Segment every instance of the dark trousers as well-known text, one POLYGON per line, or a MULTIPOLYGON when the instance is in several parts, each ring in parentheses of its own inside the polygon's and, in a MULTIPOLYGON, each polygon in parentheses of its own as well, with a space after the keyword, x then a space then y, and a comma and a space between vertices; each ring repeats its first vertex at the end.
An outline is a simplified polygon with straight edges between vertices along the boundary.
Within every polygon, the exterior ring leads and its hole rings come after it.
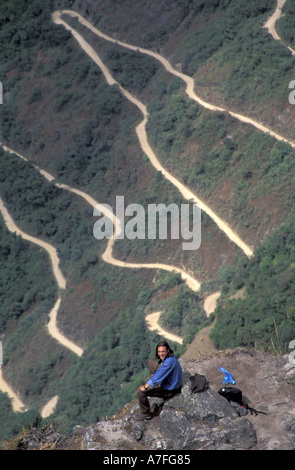
MULTIPOLYGON (((140 410, 142 414, 148 415, 151 413, 150 408, 148 397, 157 397, 164 398, 168 399, 173 397, 177 393, 181 390, 165 390, 160 386, 156 386, 156 387, 143 391, 138 388, 137 390, 137 394, 140 410)), ((160 366, 156 361, 150 360, 147 365, 151 376, 153 375, 160 366)))

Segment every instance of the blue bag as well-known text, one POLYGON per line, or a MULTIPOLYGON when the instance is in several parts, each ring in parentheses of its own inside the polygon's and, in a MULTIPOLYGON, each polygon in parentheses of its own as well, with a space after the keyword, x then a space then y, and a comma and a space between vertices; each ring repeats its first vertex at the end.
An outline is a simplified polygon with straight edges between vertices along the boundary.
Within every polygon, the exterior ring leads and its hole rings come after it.
POLYGON ((230 373, 225 369, 221 367, 219 367, 218 370, 225 373, 223 384, 233 384, 234 386, 235 382, 235 381, 230 373))

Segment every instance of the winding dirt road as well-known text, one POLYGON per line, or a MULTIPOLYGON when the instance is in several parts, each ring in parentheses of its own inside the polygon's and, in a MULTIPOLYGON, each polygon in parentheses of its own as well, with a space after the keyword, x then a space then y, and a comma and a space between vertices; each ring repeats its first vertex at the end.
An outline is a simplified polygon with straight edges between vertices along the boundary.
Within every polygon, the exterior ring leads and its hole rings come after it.
MULTIPOLYGON (((109 84, 116 84, 121 88, 119 84, 112 77, 94 50, 83 38, 77 31, 70 27, 66 22, 61 19, 61 15, 66 14, 74 18, 76 18, 85 26, 100 37, 111 42, 141 53, 151 56, 160 62, 168 72, 180 78, 185 82, 187 95, 206 109, 214 111, 218 111, 229 114, 242 122, 249 124, 257 128, 257 129, 274 137, 278 140, 285 141, 295 148, 295 142, 287 139, 261 123, 233 111, 210 104, 195 94, 194 89, 194 79, 173 68, 169 61, 157 53, 152 51, 117 40, 105 34, 96 28, 80 14, 71 10, 61 10, 53 13, 53 20, 56 24, 60 24, 70 31, 79 43, 83 50, 101 67, 104 73, 109 84)), ((140 103, 140 108, 145 116, 147 116, 145 107, 141 109, 142 103, 140 103)), ((277 16, 277 9, 270 19, 271 23, 273 17, 277 16)), ((133 96, 131 101, 136 104, 136 100, 133 96)), ((125 96, 129 99, 127 95, 130 95, 127 91, 125 96)), ((203 210, 208 207, 205 204, 203 210)), ((210 215, 216 217, 215 213, 210 215)), ((279 4, 283 0, 278 0, 279 4)), ((275 17, 274 24, 277 19, 275 17)), ((217 219, 213 219, 217 223, 217 219)), ((156 163, 160 165, 158 161, 156 163)))
POLYGON ((27 409, 25 405, 21 400, 18 395, 4 379, 3 377, 2 370, 2 365, 0 365, 0 389, 3 393, 7 393, 11 400, 12 407, 15 412, 17 412, 26 411, 27 409))
MULTIPOLYGON (((60 289, 66 289, 66 281, 59 267, 59 259, 55 248, 51 245, 22 231, 15 223, 5 206, 2 199, 0 197, 0 212, 1 212, 5 223, 7 227, 11 232, 21 236, 24 239, 39 246, 47 251, 50 257, 53 271, 55 278, 60 289)), ((82 355, 84 351, 59 332, 56 322, 56 317, 61 301, 61 297, 59 297, 55 305, 49 314, 50 320, 48 324, 48 331, 55 339, 78 355, 82 355)), ((18 412, 27 410, 27 408, 18 396, 4 379, 1 366, 0 371, 0 389, 9 395, 12 401, 12 406, 14 411, 18 412)), ((55 397, 55 400, 51 400, 49 406, 48 403, 42 411, 42 416, 45 416, 52 407, 56 404, 58 397, 55 397)))
MULTIPOLYGON (((162 328, 159 324, 159 319, 163 311, 156 311, 146 316, 146 321, 150 330, 157 331, 161 335, 170 340, 182 344, 184 338, 174 334, 162 328)), ((204 305, 204 309, 208 317, 215 310, 217 303, 218 298, 220 297, 221 293, 218 291, 208 296, 205 300, 204 305)))
POLYGON ((286 1, 287 0, 277 0, 277 5, 276 9, 274 13, 267 21, 264 26, 264 27, 268 29, 269 33, 272 35, 275 40, 281 40, 281 39, 277 33, 275 27, 276 22, 281 18, 282 14, 282 9, 286 1))
POLYGON ((41 412, 41 414, 42 418, 46 418, 52 414, 57 404, 59 397, 60 396, 56 395, 44 406, 41 412))
POLYGON ((221 294, 221 292, 219 291, 212 294, 205 299, 204 305, 204 309, 208 317, 211 313, 213 313, 215 309, 217 304, 217 300, 218 300, 221 294))
MULTIPOLYGON (((129 263, 113 258, 113 246, 116 239, 109 239, 106 249, 102 256, 103 260, 108 263, 125 268, 133 268, 160 269, 172 272, 176 272, 180 273, 181 277, 191 289, 197 291, 200 287, 200 283, 191 275, 178 267, 161 263, 129 263)), ((66 289, 66 281, 59 267, 59 260, 55 248, 51 245, 45 242, 25 233, 17 227, 0 197, 0 208, 5 222, 10 231, 17 233, 27 240, 38 245, 47 250, 50 256, 54 274, 60 289, 66 289)), ((55 182, 55 177, 48 172, 36 166, 35 167, 49 182, 53 182, 58 187, 76 194, 82 197, 94 208, 99 208, 103 214, 113 222, 115 229, 119 226, 118 233, 120 233, 120 223, 116 216, 97 201, 86 193, 70 186, 55 182)), ((71 350, 79 356, 83 354, 83 350, 65 337, 57 328, 56 319, 59 306, 62 299, 59 297, 54 307, 49 315, 50 319, 48 326, 49 331, 52 336, 63 345, 71 350)), ((5 151, 18 155, 19 157, 28 162, 27 158, 4 145, 0 143, 5 151)))
POLYGON ((61 289, 65 289, 66 285, 66 281, 59 267, 59 259, 55 248, 50 244, 28 234, 19 229, 8 212, 4 204, 2 199, 0 197, 0 210, 2 214, 7 227, 10 231, 15 233, 20 236, 24 239, 28 241, 38 245, 47 251, 51 259, 51 262, 55 278, 56 278, 58 285, 61 289))
MULTIPOLYGON (((59 264, 59 260, 56 249, 53 246, 46 242, 30 235, 21 230, 15 223, 4 204, 3 200, 0 197, 0 212, 1 212, 5 223, 7 227, 11 232, 21 236, 24 239, 39 246, 47 251, 50 257, 54 276, 60 289, 64 290, 66 287, 66 280, 61 271, 59 264)), ((50 334, 62 344, 78 355, 83 355, 83 350, 73 343, 60 332, 57 327, 56 320, 57 312, 61 302, 61 298, 60 295, 49 315, 50 320, 47 326, 50 334)))
MULTIPOLYGON (((277 5, 276 9, 274 13, 267 21, 264 26, 264 27, 268 29, 269 32, 275 40, 277 40, 281 41, 281 37, 278 34, 275 27, 277 21, 281 18, 282 14, 282 9, 286 1, 287 0, 277 0, 277 5)), ((286 46, 290 51, 294 56, 295 54, 295 50, 290 47, 290 46, 286 45, 286 46)))
POLYGON ((158 60, 163 64, 167 71, 182 78, 187 83, 187 92, 190 97, 209 109, 226 111, 206 103, 195 95, 193 91, 194 83, 193 79, 175 70, 168 61, 160 56, 159 54, 118 41, 104 34, 92 25, 79 14, 70 10, 64 10, 53 13, 53 20, 56 24, 60 24, 70 31, 81 47, 101 69, 109 85, 117 85, 122 93, 126 98, 137 106, 142 113, 144 118, 140 124, 136 127, 136 132, 143 151, 148 157, 155 169, 162 172, 163 176, 173 184, 178 189, 185 199, 192 201, 205 212, 228 237, 233 242, 249 257, 253 254, 253 250, 207 205, 195 194, 162 166, 155 154, 148 141, 146 130, 146 126, 148 119, 148 115, 146 106, 127 91, 114 79, 95 51, 74 28, 71 27, 60 17, 65 13, 72 17, 76 17, 81 23, 102 38, 130 49, 138 51, 152 56, 158 60))
POLYGON ((159 325, 159 319, 161 315, 164 312, 160 311, 156 311, 146 316, 146 321, 149 329, 153 331, 157 331, 159 335, 161 335, 167 339, 178 343, 182 344, 183 340, 183 337, 181 337, 172 333, 171 333, 164 329, 159 325))
MULTIPOLYGON (((81 47, 102 70, 109 85, 117 85, 124 96, 138 107, 143 115, 143 120, 136 128, 136 132, 143 151, 148 157, 156 170, 161 171, 164 177, 175 185, 187 200, 191 200, 200 207, 235 244, 249 257, 253 254, 253 250, 208 206, 189 189, 163 168, 149 144, 146 131, 148 116, 146 106, 127 91, 114 79, 95 51, 74 28, 70 27, 66 22, 61 19, 61 15, 65 13, 72 17, 76 17, 85 26, 102 38, 125 47, 151 56, 160 61, 167 71, 180 78, 185 82, 187 95, 206 109, 227 113, 245 123, 252 125, 261 131, 270 134, 278 140, 285 141, 295 148, 295 143, 286 139, 257 121, 225 109, 207 103, 194 93, 194 79, 182 73, 175 70, 167 60, 154 52, 116 40, 101 32, 79 14, 71 10, 55 11, 52 16, 54 22, 63 26, 70 31, 81 47)), ((179 272, 183 280, 195 291, 199 290, 201 284, 185 271, 173 266, 156 263, 152 264, 128 263, 113 258, 113 247, 115 239, 108 241, 107 247, 102 257, 105 262, 126 268, 137 268, 158 269, 179 272)), ((0 198, 0 210, 9 229, 18 233, 26 239, 41 246, 46 249, 50 256, 54 274, 60 288, 66 289, 66 281, 59 268, 59 262, 56 251, 52 246, 21 231, 14 223, 0 198)), ((78 355, 83 354, 83 350, 62 335, 58 330, 56 324, 56 318, 61 300, 60 296, 50 314, 50 320, 48 324, 49 333, 62 344, 78 355)), ((99 207, 102 213, 113 221, 114 227, 118 226, 118 221, 115 215, 111 214, 102 206, 90 196, 83 192, 67 185, 54 182, 55 178, 46 171, 36 167, 49 181, 54 183, 59 187, 77 194, 84 198, 93 207, 99 207)), ((3 379, 0 369, 0 388, 8 392, 13 401, 14 409, 24 409, 24 405, 3 379)), ((265 25, 274 34, 274 26, 285 0, 278 0, 278 9, 265 25)), ((215 293, 203 306, 208 313, 216 304, 219 293, 215 293)), ((51 404, 43 410, 43 414, 47 416, 51 409, 56 403, 58 396, 52 398, 51 404)), ((0 143, 5 150, 15 154, 27 161, 23 156, 0 143)), ((149 326, 157 324, 157 317, 160 312, 154 312, 153 323, 150 319, 149 326)), ((174 339, 181 342, 182 338, 173 335, 174 339)), ((163 330, 163 334, 169 334, 163 330)))

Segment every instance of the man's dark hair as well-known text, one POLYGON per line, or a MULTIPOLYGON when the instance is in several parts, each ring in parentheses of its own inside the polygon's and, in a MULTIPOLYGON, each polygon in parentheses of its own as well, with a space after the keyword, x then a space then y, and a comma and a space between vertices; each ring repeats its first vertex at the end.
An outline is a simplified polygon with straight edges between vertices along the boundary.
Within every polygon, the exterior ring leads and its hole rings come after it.
POLYGON ((174 352, 173 351, 170 347, 168 343, 165 341, 160 341, 157 345, 156 349, 156 353, 155 355, 156 359, 160 359, 159 355, 158 354, 158 348, 161 347, 166 347, 167 351, 167 354, 165 358, 174 356, 174 352))

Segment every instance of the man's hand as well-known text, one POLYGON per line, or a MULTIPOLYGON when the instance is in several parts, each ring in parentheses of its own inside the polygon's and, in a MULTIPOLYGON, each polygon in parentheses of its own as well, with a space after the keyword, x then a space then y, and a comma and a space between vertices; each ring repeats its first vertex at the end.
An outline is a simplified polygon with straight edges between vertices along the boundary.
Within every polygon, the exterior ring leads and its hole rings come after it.
POLYGON ((150 389, 151 388, 153 388, 147 383, 144 385, 140 386, 140 390, 142 391, 146 391, 150 389))

